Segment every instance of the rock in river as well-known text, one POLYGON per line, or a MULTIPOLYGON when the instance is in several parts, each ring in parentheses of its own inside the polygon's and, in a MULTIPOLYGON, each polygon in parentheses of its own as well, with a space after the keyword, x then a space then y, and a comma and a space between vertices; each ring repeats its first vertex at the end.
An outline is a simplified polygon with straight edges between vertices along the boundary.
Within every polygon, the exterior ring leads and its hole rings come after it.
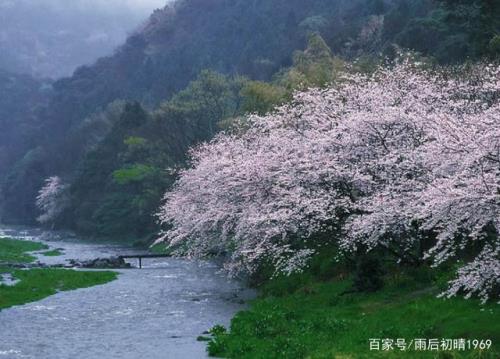
POLYGON ((71 259, 70 258, 69 263, 72 267, 87 268, 105 269, 120 268, 129 268, 132 266, 123 259, 124 258, 118 257, 110 257, 108 258, 100 258, 89 260, 82 261, 71 259))

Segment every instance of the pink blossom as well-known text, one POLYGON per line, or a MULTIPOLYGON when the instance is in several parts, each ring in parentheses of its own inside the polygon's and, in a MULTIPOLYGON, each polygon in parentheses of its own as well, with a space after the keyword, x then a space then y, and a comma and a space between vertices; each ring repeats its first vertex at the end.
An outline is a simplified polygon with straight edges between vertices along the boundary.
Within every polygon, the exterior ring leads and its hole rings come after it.
MULTIPOLYGON (((474 242, 475 247, 490 248, 488 266, 465 267, 452 287, 483 295, 480 283, 464 283, 479 277, 479 271, 499 267, 498 257, 500 218, 500 67, 481 64, 455 71, 444 69, 430 70, 407 61, 391 68, 381 68, 371 76, 346 74, 340 85, 325 90, 313 89, 295 94, 292 102, 265 116, 249 115, 243 130, 233 133, 222 133, 213 140, 192 150, 192 166, 182 172, 174 188, 165 195, 165 202, 159 213, 160 221, 168 227, 161 238, 191 257, 212 253, 230 253, 229 267, 233 271, 253 271, 264 260, 271 260, 279 269, 288 272, 302 269, 313 250, 297 250, 296 238, 306 241, 313 234, 328 230, 331 224, 339 221, 338 210, 354 214, 349 217, 339 244, 343 250, 395 246, 409 252, 421 238, 413 228, 436 234, 436 244, 424 255, 438 265, 454 257, 474 242), (494 235, 486 235, 488 227, 494 235)), ((476 259, 475 263, 485 257, 484 251, 476 259)))
POLYGON ((58 176, 56 176, 46 179, 45 184, 39 192, 36 202, 37 206, 43 213, 36 219, 43 224, 54 222, 57 218, 64 210, 68 204, 68 200, 66 194, 67 187, 58 176))

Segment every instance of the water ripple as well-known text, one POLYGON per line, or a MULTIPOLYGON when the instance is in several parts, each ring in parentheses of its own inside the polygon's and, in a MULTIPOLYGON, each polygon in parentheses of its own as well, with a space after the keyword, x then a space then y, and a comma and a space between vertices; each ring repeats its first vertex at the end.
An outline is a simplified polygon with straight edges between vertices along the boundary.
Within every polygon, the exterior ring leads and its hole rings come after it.
MULTIPOLYGON (((0 358, 13 359, 23 358, 34 359, 135 359, 139 358, 158 359, 188 359, 207 358, 205 344, 196 341, 196 337, 215 324, 227 324, 235 312, 243 308, 234 298, 251 295, 239 283, 229 280, 219 273, 217 267, 211 263, 186 261, 175 259, 154 259, 146 261, 146 269, 120 270, 119 280, 104 285, 67 292, 62 292, 38 302, 0 311, 0 358)), ((49 261, 60 261, 69 258, 79 258, 79 253, 88 258, 122 254, 124 249, 118 246, 98 244, 86 244, 71 238, 67 242, 59 235, 56 243, 48 242, 53 247, 64 248, 65 257, 47 257, 49 261)), ((39 241, 41 235, 26 231, 22 234, 39 241)), ((4 232, 20 236, 19 231, 0 229, 0 233, 4 232)), ((51 239, 50 233, 45 232, 42 238, 51 239)))

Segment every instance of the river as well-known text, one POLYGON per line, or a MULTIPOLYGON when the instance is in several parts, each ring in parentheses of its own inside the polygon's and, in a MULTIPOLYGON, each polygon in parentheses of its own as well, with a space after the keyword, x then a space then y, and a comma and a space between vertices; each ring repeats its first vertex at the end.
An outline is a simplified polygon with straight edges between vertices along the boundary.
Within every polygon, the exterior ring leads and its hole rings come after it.
MULTIPOLYGON (((192 261, 169 258, 143 260, 143 269, 120 269, 118 279, 105 285, 59 293, 40 301, 0 311, 0 359, 15 359, 19 358, 42 359, 194 359, 207 357, 205 343, 196 341, 196 337, 216 324, 228 325, 231 317, 244 307, 243 301, 254 295, 239 282, 230 280, 212 263, 204 261, 192 261)), ((0 235, 42 241, 51 247, 64 249, 64 255, 57 257, 39 257, 41 261, 50 264, 61 263, 69 259, 86 259, 138 252, 133 249, 115 244, 92 243, 80 240, 70 234, 37 230, 0 228, 0 235)))

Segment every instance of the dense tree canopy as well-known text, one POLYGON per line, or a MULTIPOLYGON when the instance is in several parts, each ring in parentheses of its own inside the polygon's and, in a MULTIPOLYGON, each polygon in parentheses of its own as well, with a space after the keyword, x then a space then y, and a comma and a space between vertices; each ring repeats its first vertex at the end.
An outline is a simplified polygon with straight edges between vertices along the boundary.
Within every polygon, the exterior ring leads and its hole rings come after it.
POLYGON ((38 215, 35 199, 46 178, 58 175, 72 184, 72 210, 64 224, 93 235, 129 232, 124 223, 142 223, 134 227, 151 228, 150 212, 168 184, 158 174, 166 167, 183 165, 184 152, 189 146, 211 138, 220 128, 229 129, 246 113, 265 114, 275 106, 291 100, 293 92, 311 87, 325 87, 338 82, 338 74, 348 67, 363 73, 370 73, 383 56, 393 57, 402 47, 416 50, 429 59, 449 63, 482 57, 494 57, 500 47, 497 11, 497 1, 367 0, 256 1, 238 0, 179 0, 158 11, 111 56, 98 60, 94 65, 81 67, 70 77, 49 84, 24 77, 0 74, 0 176, 2 221, 32 223, 38 215), (136 127, 120 121, 126 102, 139 103, 142 110, 127 114, 142 123, 136 127), (86 180, 106 189, 106 194, 92 194, 86 180), (207 77, 206 69, 222 74, 207 77), (113 230, 104 228, 115 222, 113 230), (119 218, 129 218, 120 224, 119 218))
MULTIPOLYGON (((159 205, 162 194, 173 181, 167 170, 183 163, 188 148, 198 142, 210 139, 218 129, 218 122, 222 120, 236 115, 240 100, 239 93, 244 82, 240 79, 233 79, 205 70, 188 87, 160 106, 158 110, 150 114, 137 103, 130 103, 116 109, 119 113, 111 121, 110 127, 102 140, 89 150, 72 183, 71 190, 73 226, 81 232, 101 236, 139 239, 156 232, 156 226, 153 214, 159 205)), ((105 128, 110 120, 109 115, 92 120, 93 128, 102 128, 98 124, 103 122, 105 128)))
POLYGON ((500 121, 500 66, 480 65, 452 70, 429 69, 424 65, 407 61, 392 68, 381 68, 372 75, 346 75, 337 86, 323 90, 318 89, 297 93, 291 103, 266 116, 251 116, 241 132, 223 134, 192 151, 192 167, 183 171, 173 190, 166 194, 159 218, 167 227, 163 238, 180 253, 195 256, 227 252, 230 256, 228 267, 234 271, 255 271, 263 263, 271 261, 277 270, 288 272, 302 269, 319 244, 306 241, 313 234, 331 231, 336 223, 344 223, 344 234, 338 239, 341 249, 350 254, 382 248, 395 254, 397 261, 420 262, 432 257, 435 266, 456 258, 468 258, 472 262, 462 269, 448 294, 464 290, 470 294, 478 294, 484 299, 498 289, 500 212, 500 121))

